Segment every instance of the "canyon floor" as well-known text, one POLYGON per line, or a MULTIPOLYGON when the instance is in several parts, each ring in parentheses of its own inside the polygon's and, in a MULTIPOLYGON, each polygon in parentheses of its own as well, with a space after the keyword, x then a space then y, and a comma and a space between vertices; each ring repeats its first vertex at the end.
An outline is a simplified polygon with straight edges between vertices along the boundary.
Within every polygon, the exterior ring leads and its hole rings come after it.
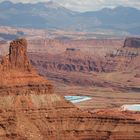
MULTIPOLYGON (((93 98, 90 100, 79 103, 76 103, 76 107, 77 106, 85 110, 101 109, 105 109, 118 108, 125 104, 139 104, 140 102, 140 91, 119 89, 119 85, 118 87, 103 87, 85 86, 74 85, 70 84, 70 85, 62 83, 60 85, 60 82, 56 82, 52 81, 52 82, 55 86, 55 89, 58 94, 65 95, 65 96, 72 95, 79 95, 89 96, 93 98)), ((117 73, 112 73, 115 74, 119 74, 117 73)), ((121 84, 120 82, 119 84, 121 84)))

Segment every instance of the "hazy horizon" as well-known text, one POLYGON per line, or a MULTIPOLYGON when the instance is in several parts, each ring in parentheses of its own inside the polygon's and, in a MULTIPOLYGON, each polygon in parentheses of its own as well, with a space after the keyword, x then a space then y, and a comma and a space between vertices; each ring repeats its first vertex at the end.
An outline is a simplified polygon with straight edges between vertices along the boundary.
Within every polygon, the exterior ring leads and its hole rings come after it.
POLYGON ((55 2, 66 8, 70 9, 70 10, 82 12, 89 11, 94 11, 99 10, 103 8, 114 8, 118 6, 130 7, 134 7, 135 8, 140 9, 140 1, 138 0, 132 0, 134 1, 128 0, 116 0, 118 1, 110 0, 94 0, 94 3, 93 0, 85 0, 87 1, 83 0, 78 1, 72 0, 0 0, 0 2, 9 1, 16 3, 22 2, 23 3, 30 3, 47 2, 51 2, 49 1, 55 2))

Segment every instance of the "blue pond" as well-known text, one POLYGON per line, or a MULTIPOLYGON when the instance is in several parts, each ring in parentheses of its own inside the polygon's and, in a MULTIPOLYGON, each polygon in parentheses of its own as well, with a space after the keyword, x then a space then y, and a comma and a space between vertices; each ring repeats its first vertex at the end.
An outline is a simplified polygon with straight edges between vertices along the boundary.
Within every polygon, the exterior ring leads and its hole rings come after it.
POLYGON ((90 100, 92 98, 88 96, 64 96, 66 100, 67 100, 73 103, 78 103, 83 101, 90 100))
POLYGON ((132 105, 123 105, 121 108, 124 110, 136 111, 140 111, 140 104, 134 104, 132 105))

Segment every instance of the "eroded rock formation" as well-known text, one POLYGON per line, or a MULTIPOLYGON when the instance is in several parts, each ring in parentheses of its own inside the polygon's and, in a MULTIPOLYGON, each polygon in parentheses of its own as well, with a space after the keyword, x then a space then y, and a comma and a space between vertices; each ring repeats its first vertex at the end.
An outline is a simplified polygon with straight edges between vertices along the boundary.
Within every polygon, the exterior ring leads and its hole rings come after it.
POLYGON ((11 65, 12 68, 27 70, 28 69, 29 71, 30 64, 29 66, 29 61, 27 57, 27 52, 26 54, 27 50, 27 41, 24 39, 19 39, 14 41, 13 40, 10 44, 9 53, 9 61, 11 65))
MULTIPOLYGON (((74 85, 98 87, 105 87, 114 89, 119 91, 122 90, 129 91, 133 91, 133 87, 139 87, 139 78, 134 75, 138 74, 140 71, 140 50, 139 48, 127 47, 123 47, 125 45, 122 45, 122 47, 117 47, 119 48, 111 47, 115 49, 107 53, 105 57, 103 55, 102 57, 96 54, 93 55, 91 49, 91 53, 86 52, 86 49, 84 52, 82 46, 80 49, 71 47, 72 48, 67 48, 63 53, 55 54, 45 53, 39 52, 41 53, 29 53, 29 56, 31 60, 31 64, 37 68, 40 74, 46 77, 58 84, 60 83, 70 85, 74 85), (123 72, 130 73, 125 75, 127 76, 121 80, 116 81, 112 79, 120 79, 117 77, 122 77, 122 75, 124 76, 123 72), (112 77, 110 73, 116 73, 116 78, 112 77)), ((137 92, 139 91, 138 89, 137 92)))
POLYGON ((104 71, 106 72, 123 71, 133 71, 131 70, 135 71, 137 70, 138 72, 140 65, 140 38, 126 38, 124 42, 124 45, 120 48, 116 49, 115 48, 113 52, 112 50, 112 53, 107 54, 102 66, 104 71))
POLYGON ((140 38, 128 38, 125 40, 124 47, 135 48, 140 48, 140 38))
POLYGON ((96 115, 96 113, 93 114, 89 112, 83 111, 73 105, 62 97, 53 93, 53 87, 48 81, 41 77, 34 71, 30 65, 27 57, 26 48, 26 43, 22 40, 17 40, 12 42, 10 46, 10 53, 7 57, 5 61, 1 65, 0 78, 0 139, 3 140, 73 140, 120 140, 124 139, 131 140, 140 140, 140 124, 139 120, 126 117, 121 118, 121 117, 116 118, 112 116, 108 116, 107 113, 102 116, 96 115), (6 70, 4 70, 5 64, 7 64, 6 70), (27 67, 26 66, 30 67, 30 71, 27 67))
POLYGON ((36 67, 40 67, 40 69, 43 69, 49 71, 57 71, 74 72, 89 72, 93 71, 100 72, 102 71, 102 69, 100 61, 101 59, 98 57, 92 57, 92 55, 89 55, 80 51, 81 50, 71 51, 68 50, 61 54, 51 55, 53 54, 35 54, 33 53, 29 55, 31 60, 31 63, 36 67))
POLYGON ((16 69, 22 70, 24 71, 29 70, 27 71, 31 70, 28 58, 27 57, 27 41, 24 39, 18 39, 16 40, 11 42, 10 44, 9 51, 9 55, 8 55, 2 59, 3 70, 16 69))

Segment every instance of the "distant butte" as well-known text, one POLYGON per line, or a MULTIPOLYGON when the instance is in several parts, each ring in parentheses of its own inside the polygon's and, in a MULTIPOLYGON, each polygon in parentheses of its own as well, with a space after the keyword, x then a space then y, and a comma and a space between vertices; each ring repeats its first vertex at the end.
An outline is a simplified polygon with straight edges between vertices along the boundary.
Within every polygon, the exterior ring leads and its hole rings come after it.
POLYGON ((124 47, 133 48, 140 48, 140 38, 136 38, 132 37, 134 38, 128 38, 125 40, 124 47))

